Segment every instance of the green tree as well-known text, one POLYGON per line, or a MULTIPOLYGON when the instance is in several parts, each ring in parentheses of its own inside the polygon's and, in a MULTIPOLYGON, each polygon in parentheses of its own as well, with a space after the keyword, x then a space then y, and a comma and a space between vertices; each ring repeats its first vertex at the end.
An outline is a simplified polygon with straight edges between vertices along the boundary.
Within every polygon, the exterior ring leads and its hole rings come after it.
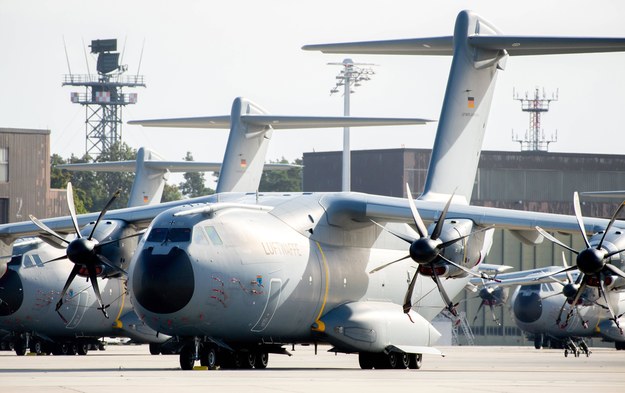
MULTIPOLYGON (((272 171, 264 171, 259 186, 259 191, 266 192, 300 192, 302 189, 302 159, 297 158, 292 164, 298 165, 301 167, 291 168, 285 171, 284 170, 272 171)), ((280 160, 270 162, 287 164, 288 162, 284 157, 280 160)))
MULTIPOLYGON (((180 193, 185 197, 191 198, 213 194, 216 191, 206 186, 205 185, 204 173, 198 172, 186 172, 183 176, 185 181, 180 183, 179 186, 180 193)), ((194 161, 191 152, 187 152, 183 160, 190 161, 194 161)))
POLYGON ((178 200, 182 199, 182 195, 176 185, 173 185, 165 184, 162 197, 160 202, 166 202, 178 200))

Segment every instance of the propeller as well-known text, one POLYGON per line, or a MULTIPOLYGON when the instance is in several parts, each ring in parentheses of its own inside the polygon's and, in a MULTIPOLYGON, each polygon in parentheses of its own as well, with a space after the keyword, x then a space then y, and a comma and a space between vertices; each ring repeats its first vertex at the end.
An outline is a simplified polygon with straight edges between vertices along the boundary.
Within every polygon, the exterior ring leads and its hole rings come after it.
MULTIPOLYGON (((615 275, 625 278, 625 272, 608 262, 611 257, 625 251, 625 249, 610 252, 602 247, 607 234, 615 221, 618 215, 625 205, 625 201, 621 203, 611 218, 596 247, 591 245, 585 233, 578 192, 574 192, 574 211, 578 226, 583 238, 586 248, 580 251, 574 249, 563 243, 539 227, 535 227, 539 233, 552 242, 576 254, 576 264, 549 275, 547 277, 565 272, 569 280, 568 284, 564 286, 563 291, 568 300, 572 297, 572 308, 566 318, 565 327, 568 322, 582 295, 587 286, 597 286, 600 295, 605 301, 612 320, 623 334, 616 315, 606 296, 605 281, 607 277, 615 275), (580 274, 574 283, 568 274, 571 270, 579 270, 580 274)), ((563 304, 560 314, 565 305, 563 304)), ((558 324, 560 319, 559 315, 558 324)))
POLYGON ((477 318, 480 311, 484 306, 488 306, 490 309, 493 321, 499 326, 501 326, 500 322, 496 315, 494 308, 496 306, 502 306, 506 302, 508 295, 508 288, 497 286, 484 286, 479 292, 479 297, 481 301, 480 305, 479 305, 472 323, 474 324, 477 318))
POLYGON ((105 317, 109 318, 106 309, 110 306, 103 303, 97 279, 98 268, 104 265, 123 274, 127 274, 124 270, 110 262, 105 256, 100 253, 101 248, 105 245, 142 234, 142 231, 128 236, 104 242, 100 242, 93 237, 96 229, 101 220, 114 201, 119 197, 121 190, 117 190, 110 199, 100 213, 88 237, 83 237, 79 229, 74 202, 72 185, 68 181, 67 188, 67 200, 71 218, 76 237, 71 241, 60 235, 32 215, 29 215, 31 221, 45 233, 40 238, 50 244, 50 238, 54 239, 53 244, 63 244, 66 251, 65 255, 44 262, 44 264, 65 259, 69 259, 74 265, 61 292, 59 300, 56 305, 56 310, 64 321, 65 320, 59 311, 63 303, 63 299, 74 278, 82 271, 86 270, 99 304, 98 309, 102 311, 105 317))
POLYGON ((429 271, 445 303, 446 307, 453 315, 457 317, 456 305, 452 303, 441 282, 437 268, 441 261, 457 268, 470 275, 486 279, 492 279, 484 273, 477 273, 444 257, 441 253, 447 247, 474 234, 492 228, 486 227, 444 242, 440 237, 442 232, 445 219, 453 197, 453 194, 446 204, 430 235, 416 208, 409 185, 405 184, 410 208, 417 231, 407 235, 395 232, 372 220, 372 222, 396 237, 410 244, 408 255, 388 263, 369 272, 374 273, 391 265, 409 258, 416 262, 420 265, 412 279, 405 295, 403 307, 404 313, 408 313, 412 307, 412 294, 420 271, 422 275, 424 270, 429 271))

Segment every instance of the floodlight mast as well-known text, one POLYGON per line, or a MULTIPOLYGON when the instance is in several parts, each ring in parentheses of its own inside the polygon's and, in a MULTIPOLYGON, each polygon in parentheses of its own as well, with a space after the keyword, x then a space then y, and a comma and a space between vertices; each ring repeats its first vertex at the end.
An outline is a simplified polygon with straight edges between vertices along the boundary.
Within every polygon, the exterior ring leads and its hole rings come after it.
MULTIPOLYGON (((354 63, 351 59, 347 58, 341 63, 328 63, 328 65, 340 65, 344 67, 336 78, 337 82, 335 86, 330 92, 331 95, 339 92, 339 87, 343 86, 344 95, 344 116, 350 116, 350 94, 353 93, 352 86, 357 87, 361 85, 361 82, 370 80, 375 73, 371 67, 360 67, 363 66, 372 66, 375 64, 359 63, 354 63)), ((342 169, 342 191, 351 191, 351 168, 350 145, 350 127, 344 127, 343 142, 342 169)))

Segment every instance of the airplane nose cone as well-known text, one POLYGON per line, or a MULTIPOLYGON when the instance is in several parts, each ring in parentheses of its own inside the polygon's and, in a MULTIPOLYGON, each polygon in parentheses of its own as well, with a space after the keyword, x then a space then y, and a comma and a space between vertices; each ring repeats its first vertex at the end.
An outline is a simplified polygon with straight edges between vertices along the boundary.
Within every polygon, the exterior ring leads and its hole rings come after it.
POLYGON ((194 276, 191 262, 186 252, 177 247, 172 248, 167 255, 153 254, 153 247, 142 251, 136 262, 132 284, 134 296, 139 304, 151 313, 166 314, 178 311, 188 304, 192 297, 194 290, 194 276))
POLYGON ((3 275, 0 278, 0 316, 8 316, 18 311, 22 304, 23 300, 23 286, 21 278, 17 272, 9 268, 7 268, 3 275))
POLYGON ((536 293, 532 293, 530 294, 519 294, 516 299, 513 306, 513 311, 517 319, 522 322, 527 323, 532 323, 536 321, 541 317, 542 313, 542 302, 540 296, 536 293))

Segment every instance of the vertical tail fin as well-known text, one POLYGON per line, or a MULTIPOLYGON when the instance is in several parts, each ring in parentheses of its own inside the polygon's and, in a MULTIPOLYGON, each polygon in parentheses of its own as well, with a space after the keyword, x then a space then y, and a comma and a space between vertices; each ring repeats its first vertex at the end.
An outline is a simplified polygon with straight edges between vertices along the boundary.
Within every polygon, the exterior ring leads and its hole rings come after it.
POLYGON ((491 24, 471 11, 461 11, 457 17, 453 37, 439 37, 334 44, 306 45, 304 50, 319 50, 325 53, 417 55, 453 55, 453 59, 424 191, 421 199, 446 201, 452 193, 457 203, 469 203, 471 197, 488 116, 492 100, 497 71, 504 68, 507 56, 625 51, 625 38, 550 37, 510 36, 500 34, 491 24))

